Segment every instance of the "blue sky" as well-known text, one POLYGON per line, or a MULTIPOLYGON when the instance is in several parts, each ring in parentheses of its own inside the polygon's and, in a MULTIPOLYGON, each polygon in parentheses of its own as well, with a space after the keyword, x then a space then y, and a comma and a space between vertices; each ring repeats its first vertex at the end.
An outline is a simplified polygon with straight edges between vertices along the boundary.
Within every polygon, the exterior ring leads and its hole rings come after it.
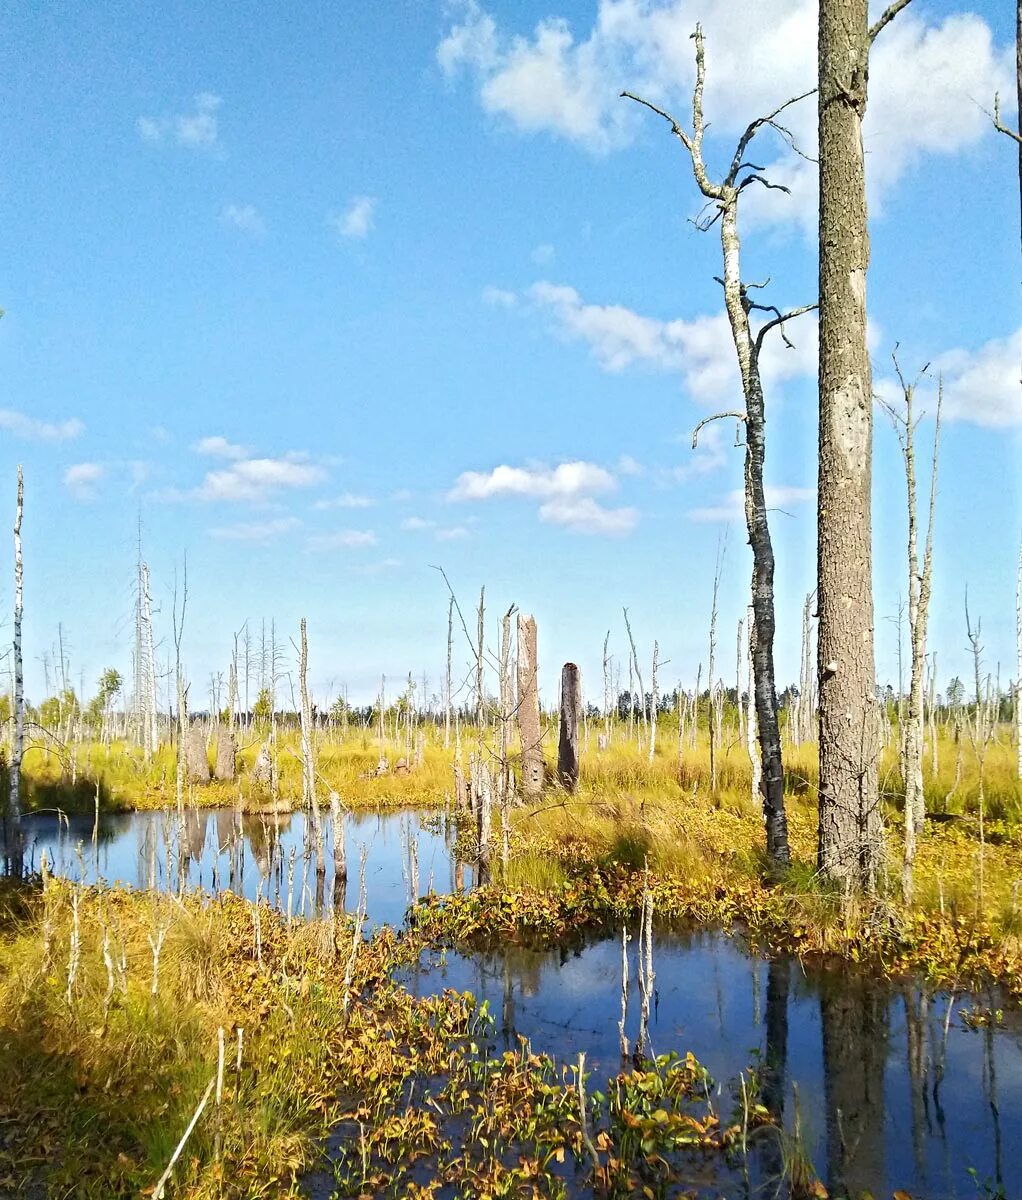
MULTIPOLYGON (((735 407, 738 383, 719 303, 719 240, 693 228, 697 193, 682 151, 657 120, 616 97, 628 86, 687 116, 694 21, 707 29, 709 160, 719 165, 748 120, 814 83, 814 8, 811 1, 631 0, 459 3, 141 5, 98 2, 60 7, 15 2, 4 8, 1 215, 5 251, 0 300, 0 455, 12 509, 16 463, 26 468, 26 649, 29 695, 42 698, 43 662, 63 624, 74 678, 130 663, 135 545, 140 515, 166 657, 174 569, 187 551, 190 592, 185 651, 195 707, 229 657, 232 631, 273 617, 285 642, 308 616, 315 690, 322 701, 344 682, 356 700, 411 671, 438 691, 447 629, 442 563, 467 609, 485 582, 493 620, 512 602, 538 615, 544 685, 552 696, 559 662, 577 660, 596 699, 603 635, 624 664, 623 604, 628 606, 643 660, 659 639, 665 684, 690 683, 706 653, 706 630, 717 541, 727 532, 720 633, 725 678, 732 678, 736 623, 747 604, 748 548, 732 495, 742 479, 732 428, 718 425, 692 453, 691 427, 710 412, 735 407)), ((947 408, 939 498, 932 639, 942 681, 966 669, 963 591, 982 618, 988 667, 1013 675, 1014 565, 1022 532, 1019 255, 1016 156, 983 115, 1000 86, 1010 120, 1014 29, 1007 4, 915 0, 875 48, 867 145, 873 219, 870 306, 878 387, 885 387, 894 342, 908 372, 928 361, 945 373, 947 408)), ((801 599, 815 576, 815 325, 806 318, 768 358, 769 482, 775 487, 780 681, 797 678, 801 599)), ((756 159, 792 192, 746 193, 745 277, 772 280, 769 302, 791 307, 815 298, 814 168, 768 135, 756 159)), ((878 675, 894 678, 897 597, 904 592, 904 490, 893 431, 877 419, 875 500, 878 675)), ((813 101, 791 111, 791 130, 812 151, 813 101)), ((0 603, 10 611, 10 545, 6 545, 0 603)))

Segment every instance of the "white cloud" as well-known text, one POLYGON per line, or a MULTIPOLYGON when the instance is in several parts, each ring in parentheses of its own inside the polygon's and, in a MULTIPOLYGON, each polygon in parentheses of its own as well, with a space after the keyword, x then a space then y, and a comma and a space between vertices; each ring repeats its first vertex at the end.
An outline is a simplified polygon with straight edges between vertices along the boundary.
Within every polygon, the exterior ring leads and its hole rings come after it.
POLYGON ((606 534, 621 534, 630 531, 639 519, 634 508, 605 508, 594 497, 617 489, 617 481, 610 472, 594 463, 573 460, 551 468, 544 465, 513 467, 502 464, 488 472, 464 472, 456 481, 447 498, 454 501, 482 500, 503 496, 514 496, 543 501, 538 510, 540 520, 578 532, 606 534))
POLYGON ((105 475, 105 469, 101 464, 93 462, 84 462, 69 466, 64 472, 63 481, 64 485, 75 499, 83 501, 91 501, 97 497, 97 486, 105 475))
POLYGON ((617 464, 617 470, 620 475, 631 476, 643 476, 645 473, 645 469, 641 463, 632 456, 626 454, 619 457, 617 464))
POLYGON ((514 308, 518 302, 518 298, 515 292, 489 285, 483 289, 482 298, 484 302, 495 307, 514 308))
POLYGON ((301 455, 290 455, 279 458, 250 458, 238 460, 228 467, 209 472, 193 495, 197 499, 207 501, 262 502, 275 492, 310 487, 322 481, 326 477, 323 468, 309 462, 301 455))
POLYGON ((20 438, 47 441, 59 441, 72 440, 80 436, 85 430, 84 424, 76 418, 55 422, 44 421, 15 410, 0 409, 0 429, 20 438))
POLYGON ((435 528, 436 522, 430 519, 426 519, 416 516, 412 516, 402 520, 400 524, 400 528, 405 531, 421 531, 435 528))
POLYGON ((379 541, 374 531, 364 530, 345 530, 328 534, 310 536, 306 542, 306 548, 313 552, 323 552, 338 549, 357 549, 376 545, 379 541))
POLYGON ((385 559, 370 563, 361 563, 351 568, 353 574, 371 576, 391 571, 401 567, 401 561, 395 558, 385 558, 385 559))
POLYGON ((372 197, 361 195, 352 198, 347 207, 343 212, 328 220, 339 236, 349 239, 365 239, 374 227, 377 200, 372 197))
POLYGON ((944 416, 949 420, 957 420, 993 428, 1003 428, 1022 425, 1022 328, 1007 337, 989 341, 974 351, 953 350, 937 358, 931 368, 931 377, 942 372, 944 377, 944 416))
MULTIPOLYGON (((592 27, 576 30, 563 18, 547 17, 525 36, 500 28, 492 15, 475 0, 463 0, 437 51, 438 64, 448 77, 466 71, 474 78, 481 107, 524 133, 546 131, 602 154, 631 141, 639 130, 652 137, 654 117, 618 96, 626 88, 674 110, 679 119, 689 120, 694 67, 691 34, 698 19, 707 37, 706 117, 711 126, 710 141, 733 142, 750 120, 814 86, 816 73, 816 0, 773 0, 768 4, 739 4, 731 0, 705 0, 697 7, 689 0, 600 0, 592 27)), ((995 45, 987 22, 970 12, 935 21, 908 11, 883 32, 870 58, 870 99, 864 132, 869 160, 869 183, 874 207, 923 153, 953 154, 989 134, 989 122, 976 103, 988 106, 996 89, 1006 96, 1013 92, 1010 47, 995 45)), ((747 192, 749 215, 758 222, 785 220, 800 222, 808 234, 814 232, 815 167, 787 151, 772 130, 757 140, 757 162, 765 164, 767 177, 792 187, 793 196, 756 187, 747 192)), ((787 112, 784 120, 808 154, 815 151, 816 105, 811 98, 787 112)))
POLYGON ((179 144, 191 148, 210 149, 218 145, 218 125, 217 112, 222 103, 221 97, 209 92, 195 94, 192 112, 157 118, 142 115, 136 122, 137 131, 143 140, 156 143, 170 137, 179 144))
POLYGON ((285 517, 264 522, 242 523, 213 528, 208 531, 210 537, 220 540, 231 540, 253 542, 269 542, 300 527, 301 521, 294 517, 285 517))
POLYGON ((551 499, 540 506, 539 515, 542 521, 562 526, 575 532, 590 534, 619 535, 632 531, 638 520, 638 511, 632 507, 606 508, 591 497, 570 496, 551 499))
POLYGON ((540 498, 567 497, 611 491, 617 484, 609 472, 595 464, 582 461, 561 463, 553 469, 542 466, 523 468, 500 465, 489 472, 466 472, 460 475, 448 495, 449 500, 477 500, 503 495, 514 495, 540 498))
POLYGON ((464 526, 455 526, 436 530, 434 537, 439 542, 447 542, 465 539, 470 536, 470 531, 464 526))
POLYGON ((236 460, 245 459, 250 451, 241 445, 232 443, 222 436, 217 435, 200 438, 192 447, 193 452, 204 456, 236 460))
MULTIPOLYGON (((702 403, 713 404, 741 397, 740 378, 726 313, 667 321, 639 314, 623 306, 587 304, 574 288, 542 281, 529 288, 529 294, 538 308, 552 319, 555 330, 568 339, 585 341, 599 366, 610 373, 638 365, 681 374, 689 396, 702 403)), ((767 335, 760 361, 766 390, 788 379, 816 375, 817 347, 815 317, 808 315, 789 325, 789 337, 795 348, 790 350, 776 334, 767 335)))
POLYGON ((239 205, 230 203, 223 206, 220 216, 222 222, 254 237, 258 237, 265 233, 266 226, 264 220, 256 208, 250 204, 239 205))
MULTIPOLYGON (((698 522, 713 522, 724 521, 745 522, 745 498, 744 489, 736 489, 728 493, 724 502, 718 505, 693 509, 688 514, 691 519, 698 522)), ((799 504, 803 504, 815 498, 816 489, 781 485, 766 485, 764 490, 767 509, 784 511, 799 504)))
POLYGON ((728 453, 721 430, 721 422, 703 427, 700 433, 696 449, 691 451, 691 434, 687 434, 678 440, 683 442, 690 450, 684 462, 659 473, 660 482, 669 485, 682 484, 694 478, 701 477, 721 469, 728 461, 728 453))
MULTIPOLYGON (((1022 426, 1022 328, 1005 337, 992 339, 972 350, 953 349, 938 356, 930 363, 928 372, 918 385, 917 411, 932 416, 936 408, 938 380, 942 377, 944 385, 942 420, 962 422, 993 429, 1004 429, 1022 426)), ((897 380, 891 375, 880 376, 878 371, 874 390, 879 399, 898 408, 902 402, 902 392, 897 380)))
POLYGON ((317 510, 324 511, 336 509, 363 509, 375 506, 375 500, 368 496, 351 493, 345 493, 337 497, 317 501, 312 507, 317 510))

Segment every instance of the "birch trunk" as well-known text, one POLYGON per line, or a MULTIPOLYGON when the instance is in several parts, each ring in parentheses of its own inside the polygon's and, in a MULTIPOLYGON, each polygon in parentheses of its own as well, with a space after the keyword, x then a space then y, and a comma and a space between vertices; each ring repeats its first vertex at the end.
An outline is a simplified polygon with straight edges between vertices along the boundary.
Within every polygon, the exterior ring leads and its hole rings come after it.
POLYGON ((23 562, 21 533, 24 507, 24 488, 23 467, 19 464, 17 471, 17 491, 15 520, 13 528, 14 548, 14 612, 13 616, 14 728, 9 775, 9 814, 11 825, 11 842, 14 873, 20 876, 22 868, 21 791, 21 768, 24 751, 25 713, 22 640, 23 604, 23 562))

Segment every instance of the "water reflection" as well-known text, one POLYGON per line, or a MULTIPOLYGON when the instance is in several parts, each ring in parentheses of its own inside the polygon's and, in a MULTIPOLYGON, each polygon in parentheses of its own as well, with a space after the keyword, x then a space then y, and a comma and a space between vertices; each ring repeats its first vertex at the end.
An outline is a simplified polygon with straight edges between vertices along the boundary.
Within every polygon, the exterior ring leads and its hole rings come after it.
MULTIPOLYGON (((733 940, 706 934, 657 938, 655 949, 657 1001, 650 1031, 656 1053, 693 1051, 723 1085, 717 1103, 725 1122, 739 1111, 739 1094, 731 1085, 750 1064, 760 1072, 762 1102, 783 1123, 784 1139, 770 1132, 754 1138, 749 1187, 763 1196, 773 1196, 798 1141, 832 1196, 891 1195, 896 1188, 929 1200, 982 1194, 969 1170, 1005 1196, 1022 1195, 1022 1160, 1002 1148, 1022 1146, 1022 1022, 1017 1014, 1005 1013, 1005 1027, 971 1030, 960 1020, 960 1001, 902 985, 888 985, 837 970, 815 971, 792 959, 751 959, 733 940)), ((619 1068, 621 942, 609 939, 577 950, 538 952, 512 946, 486 955, 433 954, 400 978, 420 996, 451 987, 487 999, 494 1021, 494 1038, 500 1048, 515 1048, 519 1034, 566 1062, 583 1050, 595 1070, 609 1075, 619 1068)), ((628 1017, 632 1039, 639 1019, 633 942, 628 1017)))
POLYGON ((200 887, 214 894, 227 889, 255 900, 258 896, 290 914, 307 916, 357 904, 360 847, 367 847, 366 880, 369 924, 401 924, 409 902, 429 891, 474 885, 473 868, 455 861, 453 827, 442 814, 405 812, 347 813, 344 822, 348 879, 334 875, 331 822, 324 822, 325 870, 317 872, 313 836, 304 814, 248 813, 233 809, 186 809, 180 816, 176 811, 101 813, 98 825, 90 815, 64 817, 49 813, 30 814, 23 821, 26 868, 38 871, 44 851, 53 872, 88 883, 103 881, 166 891, 200 887))

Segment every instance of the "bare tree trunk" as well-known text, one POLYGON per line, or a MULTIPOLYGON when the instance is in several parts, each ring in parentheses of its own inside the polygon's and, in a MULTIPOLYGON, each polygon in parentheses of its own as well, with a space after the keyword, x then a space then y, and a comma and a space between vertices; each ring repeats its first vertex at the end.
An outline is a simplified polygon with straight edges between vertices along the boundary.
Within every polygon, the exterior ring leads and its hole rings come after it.
POLYGON ((485 695, 484 688, 484 657, 485 587, 481 587, 479 605, 477 613, 477 636, 475 669, 476 683, 475 689, 476 697, 476 716, 477 736, 481 743, 484 736, 485 695))
POLYGON ((453 621, 454 599, 453 594, 449 599, 447 649, 445 687, 444 738, 444 750, 450 749, 450 739, 452 708, 452 667, 453 645, 453 621))
POLYGON ((299 672, 300 694, 300 728, 303 775, 303 803, 309 809, 316 846, 317 875, 324 875, 325 869, 323 838, 316 792, 316 772, 312 725, 311 703, 308 687, 308 659, 307 622, 303 616, 300 623, 299 672))
MULTIPOLYGON (((757 720, 763 769, 762 787, 768 858, 773 868, 790 861, 783 790, 784 779, 773 660, 775 629, 774 602, 774 556, 768 522, 763 477, 765 454, 765 408, 759 362, 765 336, 774 328, 783 332, 784 323, 816 307, 811 304, 783 314, 777 308, 754 303, 741 276, 741 245, 738 230, 738 204, 743 189, 753 184, 772 186, 746 158, 746 152, 759 129, 767 125, 777 128, 775 119, 782 110, 806 96, 791 98, 767 116, 751 122, 739 140, 727 174, 719 182, 709 179, 701 149, 704 132, 703 95, 705 80, 704 38, 699 25, 694 34, 696 46, 696 81, 693 94, 691 134, 671 115, 645 101, 639 101, 667 120, 690 156, 695 182, 712 207, 712 216, 700 226, 707 230, 720 218, 724 298, 742 382, 746 412, 719 413, 700 422, 692 435, 695 448, 700 430, 707 422, 727 417, 746 423, 745 508, 748 537, 753 556, 752 605, 756 626, 754 671, 757 720), (749 314, 756 309, 774 315, 754 335, 750 328, 749 314)), ((711 789, 716 790, 718 738, 711 722, 711 789)), ((709 680, 711 703, 715 688, 714 669, 710 663, 709 680)))
MULTIPOLYGON (((1018 778, 1022 781, 1022 545, 1020 545, 1017 579, 1016 596, 1016 613, 1017 667, 1018 675, 1015 688, 1015 724, 1017 767, 1018 778)), ((1022 12, 1022 3, 1019 10, 1022 12)))
MULTIPOLYGON (((762 796, 762 763, 760 746, 758 740, 758 721, 755 703, 755 693, 754 668, 756 627, 754 617, 750 607, 749 618, 747 624, 748 648, 748 682, 749 692, 747 726, 747 742, 752 774, 752 799, 755 804, 762 796)), ((741 698, 738 705, 741 707, 741 698)))
MULTIPOLYGON (((611 722, 611 698, 610 663, 608 651, 610 632, 608 629, 605 639, 603 649, 604 708, 604 730, 605 748, 609 748, 610 744, 611 722)), ((1020 662, 1022 662, 1022 632, 1020 632, 1020 662)))
MULTIPOLYGON (((924 672, 929 603, 932 589, 933 532, 936 500, 937 474, 943 386, 939 384, 931 468, 928 520, 922 562, 919 558, 915 440, 914 385, 906 384, 896 357, 895 366, 903 390, 904 412, 885 405, 898 436, 905 467, 908 527, 907 546, 908 592, 908 617, 910 641, 910 678, 908 702, 904 716, 901 740, 905 789, 905 841, 902 876, 902 892, 906 905, 912 901, 913 873, 917 834, 922 830, 925 818, 925 796, 923 775, 924 672)), ((899 622, 899 663, 900 659, 900 626, 899 622)))
POLYGON ((22 872, 21 785, 21 769, 24 750, 25 713, 22 640, 23 602, 23 563, 21 534, 24 506, 24 488, 23 467, 19 464, 17 471, 17 489, 15 523, 13 527, 14 549, 14 613, 13 617, 14 727, 9 773, 9 818, 11 823, 10 838, 11 852, 9 866, 13 865, 13 873, 19 876, 22 872))
POLYGON ((518 622, 518 660, 517 664, 518 722, 522 756, 522 790, 526 799, 534 799, 542 793, 544 768, 537 674, 537 630, 535 618, 519 613, 518 622))
POLYGON ((182 750, 185 782, 207 786, 211 778, 207 755, 206 734, 202 724, 187 724, 184 729, 182 750))
POLYGON ((214 773, 216 780, 223 782, 233 782, 236 776, 237 740, 233 729, 220 727, 216 732, 216 749, 214 773))
POLYGON ((646 721, 646 702, 643 679, 628 616, 627 607, 623 612, 630 649, 632 667, 637 681, 639 692, 639 718, 640 724, 644 729, 646 721))
POLYGON ((821 0, 819 7, 819 211, 820 287, 818 554, 818 639, 820 758, 818 863, 822 872, 832 880, 873 890, 883 863, 883 831, 877 779, 878 724, 876 711, 871 546, 872 380, 867 344, 866 279, 869 257, 862 124, 866 109, 868 60, 873 37, 905 4, 897 0, 870 29, 867 0, 821 0))
POLYGON ((653 653, 651 686, 650 731, 648 761, 651 766, 654 761, 656 744, 657 722, 657 715, 659 700, 658 685, 659 647, 655 639, 653 653))
POLYGON ((721 569, 721 554, 719 546, 714 576, 709 633, 708 690, 708 720, 710 785, 711 793, 715 794, 717 790, 717 754, 718 748, 717 725, 715 718, 715 684, 714 680, 716 641, 716 629, 718 605, 718 597, 721 569))
POLYGON ((578 750, 580 710, 582 706, 581 677, 579 669, 574 663, 565 663, 562 669, 561 683, 559 739, 558 752, 558 779, 567 792, 574 793, 577 789, 579 777, 579 759, 578 750))

